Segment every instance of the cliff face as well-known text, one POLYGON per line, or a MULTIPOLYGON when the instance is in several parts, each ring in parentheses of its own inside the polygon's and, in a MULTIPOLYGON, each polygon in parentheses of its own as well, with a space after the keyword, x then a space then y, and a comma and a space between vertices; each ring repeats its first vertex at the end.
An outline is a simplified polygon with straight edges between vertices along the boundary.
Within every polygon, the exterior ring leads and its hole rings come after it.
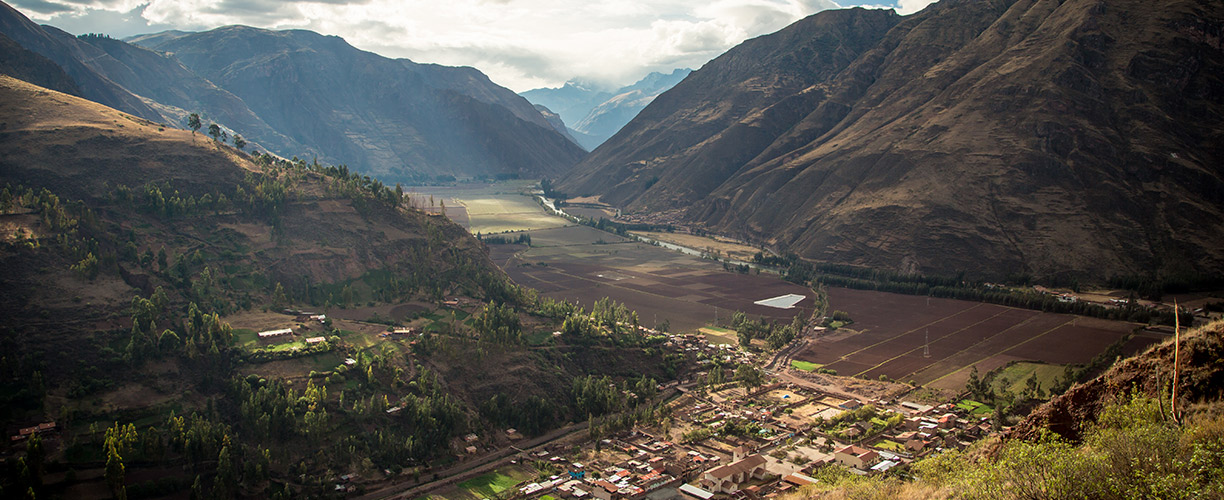
POLYGON ((597 194, 632 211, 684 208, 687 220, 719 231, 760 240, 809 258, 910 271, 972 274, 989 277, 1022 272, 1042 276, 1065 274, 1099 279, 1115 274, 1162 272, 1224 272, 1224 168, 1224 52, 1220 43, 1224 14, 1205 0, 1146 2, 1126 0, 946 0, 910 17, 858 9, 822 12, 774 34, 749 41, 708 64, 648 106, 623 132, 587 157, 558 186, 571 194, 597 194))

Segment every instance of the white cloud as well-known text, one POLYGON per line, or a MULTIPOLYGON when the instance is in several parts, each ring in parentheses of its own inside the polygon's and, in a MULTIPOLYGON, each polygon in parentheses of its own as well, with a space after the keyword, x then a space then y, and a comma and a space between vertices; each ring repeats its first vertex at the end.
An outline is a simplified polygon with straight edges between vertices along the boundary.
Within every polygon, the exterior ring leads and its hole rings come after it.
MULTIPOLYGON (((405 57, 415 61, 477 67, 498 83, 519 91, 541 86, 555 86, 574 78, 610 84, 628 84, 650 71, 669 71, 677 67, 698 67, 747 38, 773 32, 805 16, 838 5, 831 0, 612 0, 588 2, 565 0, 369 0, 358 2, 335 0, 290 1, 272 0, 26 0, 32 4, 22 12, 38 21, 55 25, 74 33, 101 32, 120 37, 164 29, 202 30, 235 23, 271 29, 308 29, 345 38, 352 45, 390 57, 405 57)), ((900 0, 900 9, 919 8, 929 2, 922 0, 900 0)))
POLYGON ((896 11, 902 15, 907 15, 915 13, 923 9, 937 0, 897 0, 897 6, 896 11))

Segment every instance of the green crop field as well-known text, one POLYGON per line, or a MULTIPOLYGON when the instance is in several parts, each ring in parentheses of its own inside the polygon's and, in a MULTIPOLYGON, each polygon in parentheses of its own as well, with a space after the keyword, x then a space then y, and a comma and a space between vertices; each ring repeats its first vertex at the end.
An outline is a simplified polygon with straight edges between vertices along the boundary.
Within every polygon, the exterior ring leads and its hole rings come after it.
POLYGON ((820 364, 797 360, 791 360, 791 366, 797 369, 811 372, 823 366, 820 364))
POLYGON ((559 216, 549 215, 534 197, 525 194, 534 183, 523 181, 512 181, 487 184, 462 184, 454 186, 426 186, 406 188, 415 205, 429 206, 430 196, 437 204, 446 203, 447 214, 461 224, 465 224, 471 233, 493 234, 506 232, 556 228, 573 224, 559 216), (454 209, 462 207, 462 216, 456 215, 454 209))
POLYGON ((1035 374, 1038 382, 1043 389, 1048 390, 1054 383, 1054 379, 1063 375, 1065 371, 1065 365, 1024 362, 1018 362, 1004 368, 993 378, 992 387, 997 391, 1005 390, 1014 393, 1025 392, 1027 380, 1035 374))
POLYGON ((528 476, 517 470, 503 470, 499 470, 461 482, 457 486, 472 493, 479 498, 494 498, 498 493, 514 488, 528 476))

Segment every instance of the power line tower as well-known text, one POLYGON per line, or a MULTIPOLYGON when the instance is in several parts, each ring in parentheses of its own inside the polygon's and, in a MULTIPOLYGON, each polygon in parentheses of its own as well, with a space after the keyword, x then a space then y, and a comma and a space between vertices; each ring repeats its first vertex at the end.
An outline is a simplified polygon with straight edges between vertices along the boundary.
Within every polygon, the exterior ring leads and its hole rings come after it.
POLYGON ((929 346, 929 328, 925 330, 924 339, 924 351, 923 355, 925 359, 930 357, 929 346))

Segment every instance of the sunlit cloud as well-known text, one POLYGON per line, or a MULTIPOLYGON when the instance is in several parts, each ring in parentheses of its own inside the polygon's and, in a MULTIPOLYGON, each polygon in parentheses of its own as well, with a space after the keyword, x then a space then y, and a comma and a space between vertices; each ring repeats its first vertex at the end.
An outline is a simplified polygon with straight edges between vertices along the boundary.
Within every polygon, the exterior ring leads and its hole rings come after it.
MULTIPOLYGON (((822 10, 841 7, 832 0, 614 0, 590 2, 563 0, 375 0, 358 1, 326 0, 302 1, 257 0, 14 0, 13 5, 35 20, 75 33, 105 33, 118 38, 168 29, 195 31, 236 24, 272 29, 305 29, 342 37, 354 46, 390 57, 407 58, 417 62, 477 67, 497 83, 518 91, 545 86, 558 86, 571 78, 615 86, 631 82, 651 71, 669 72, 678 67, 697 68, 745 39, 776 31, 801 18, 822 10)), ((923 0, 899 0, 898 11, 906 14, 931 2, 923 0)))

